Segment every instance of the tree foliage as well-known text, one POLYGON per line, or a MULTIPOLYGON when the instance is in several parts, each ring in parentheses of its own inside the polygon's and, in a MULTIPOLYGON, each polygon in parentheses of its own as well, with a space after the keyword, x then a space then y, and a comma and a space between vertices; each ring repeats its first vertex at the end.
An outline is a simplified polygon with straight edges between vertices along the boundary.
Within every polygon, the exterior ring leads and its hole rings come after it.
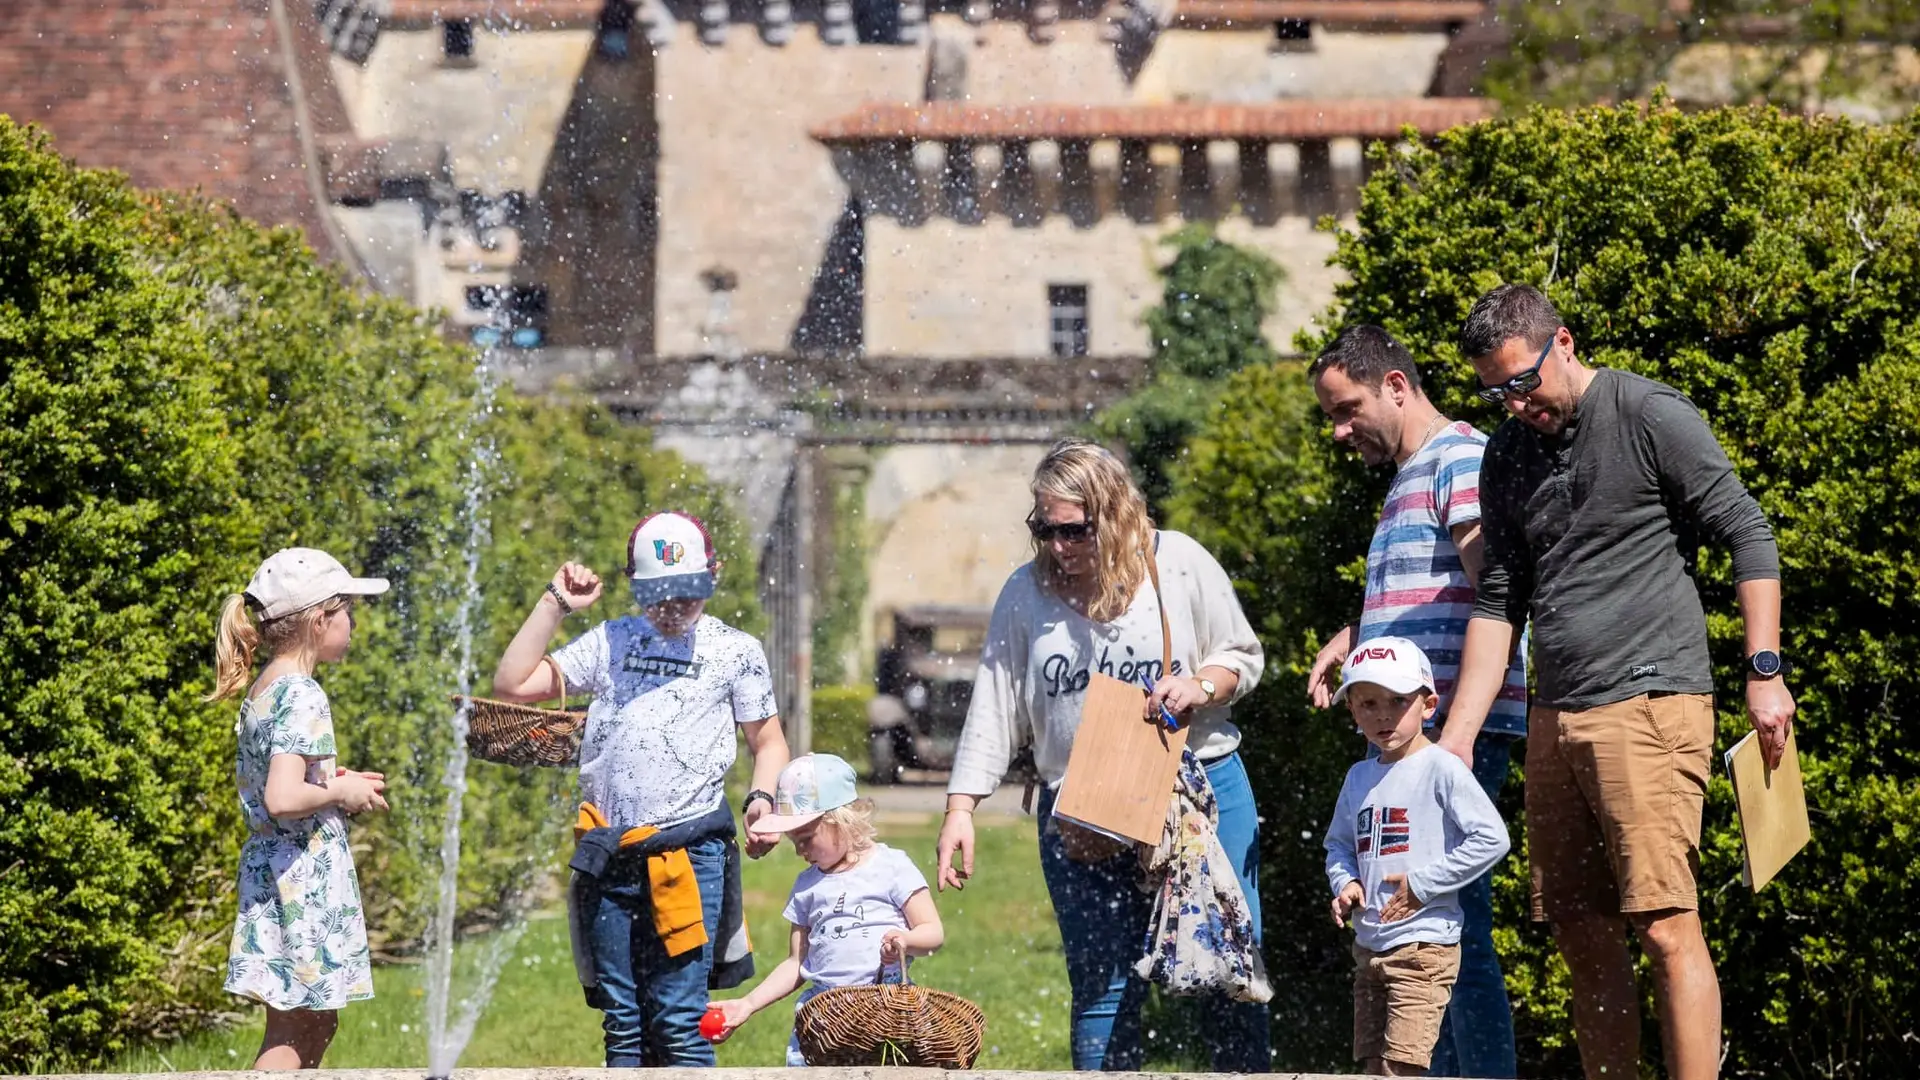
POLYGON ((1104 411, 1093 424, 1102 440, 1125 447, 1149 504, 1158 510, 1169 491, 1168 467, 1184 453, 1187 439, 1210 410, 1225 376, 1249 365, 1272 363, 1276 355, 1261 331, 1263 319, 1274 310, 1276 290, 1283 279, 1283 269, 1263 254, 1220 240, 1209 225, 1193 223, 1173 233, 1165 241, 1175 254, 1162 271, 1163 301, 1144 315, 1151 336, 1152 355, 1149 384, 1104 411))
MULTIPOLYGON (((0 938, 0 1070, 39 1071, 98 1062, 134 1035, 173 1032, 234 1001, 220 994, 241 831, 232 770, 235 702, 206 705, 216 608, 276 547, 322 546, 359 571, 393 579, 391 594, 359 610, 353 655, 319 674, 333 701, 345 764, 388 772, 393 814, 356 820, 352 835, 376 948, 408 950, 419 938, 438 866, 444 763, 463 670, 482 679, 559 560, 581 557, 615 580, 599 617, 631 606, 616 581, 626 529, 648 505, 681 505, 707 516, 724 551, 741 556, 743 539, 716 492, 599 409, 492 396, 476 384, 474 358, 406 305, 360 293, 315 259, 294 231, 262 229, 195 200, 138 194, 114 174, 71 168, 36 133, 0 118, 0 581, 0 938), (478 581, 469 649, 456 631, 478 581), (475 509, 493 527, 468 543, 475 509)), ((535 880, 568 834, 559 806, 570 775, 472 766, 460 910, 469 922, 498 918, 535 880)), ((749 573, 725 581, 715 614, 757 627, 749 573)))
MULTIPOLYGON (((1815 837, 1780 879, 1756 895, 1743 887, 1729 787, 1719 774, 1710 788, 1701 882, 1703 913, 1724 992, 1729 1075, 1910 1076, 1920 1064, 1920 932, 1898 915, 1920 901, 1912 874, 1920 849, 1920 473, 1920 257, 1920 175, 1912 167, 1920 116, 1890 127, 1794 118, 1761 107, 1686 114, 1659 102, 1569 113, 1540 110, 1447 133, 1434 146, 1393 153, 1365 187, 1356 228, 1341 235, 1336 261, 1349 277, 1325 326, 1381 323, 1423 358, 1424 381, 1443 411, 1490 429, 1500 418, 1473 396, 1474 376, 1454 341, 1473 300, 1503 280, 1541 284, 1556 301, 1586 362, 1643 373, 1681 388, 1700 408, 1773 524, 1783 557, 1784 632, 1815 837)), ((1270 649, 1268 674, 1246 723, 1265 822, 1267 935, 1283 1014, 1303 1023, 1280 1031, 1286 1067, 1330 1067, 1344 1063, 1346 956, 1324 916, 1319 841, 1344 768, 1362 747, 1340 719, 1307 708, 1303 677, 1317 644, 1356 612, 1362 589, 1356 572, 1387 480, 1333 445, 1297 370, 1268 366, 1237 373, 1175 474, 1172 521, 1205 541, 1238 578, 1243 600, 1270 649)), ((1575 1073, 1564 973, 1542 928, 1524 923, 1524 855, 1496 879, 1497 926, 1528 1075, 1575 1073)), ((1707 550, 1697 563, 1716 667, 1722 748, 1746 730, 1739 624, 1725 552, 1707 550)), ((1519 823, 1516 783, 1502 807, 1519 823)))
POLYGON ((1543 101, 1567 106, 1644 97, 1663 83, 1689 86, 1719 104, 1763 102, 1808 110, 1835 103, 1880 108, 1914 100, 1912 44, 1920 39, 1920 3, 1913 0, 1612 0, 1557 0, 1553 3, 1506 0, 1498 5, 1498 19, 1511 36, 1511 46, 1486 70, 1485 88, 1511 103, 1543 101))

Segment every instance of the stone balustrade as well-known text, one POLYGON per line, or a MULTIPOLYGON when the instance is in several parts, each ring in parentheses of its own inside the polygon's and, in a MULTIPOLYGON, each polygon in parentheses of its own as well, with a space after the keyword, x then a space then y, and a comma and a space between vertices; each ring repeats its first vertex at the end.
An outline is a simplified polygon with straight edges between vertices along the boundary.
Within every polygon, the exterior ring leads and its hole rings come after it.
MULTIPOLYGON (((754 23, 763 41, 779 47, 792 41, 797 23, 813 23, 826 44, 845 47, 859 41, 852 0, 751 0, 736 6, 728 0, 387 0, 387 10, 377 16, 378 26, 419 30, 444 21, 469 20, 502 27, 535 30, 594 26, 604 21, 608 7, 626 3, 619 25, 634 25, 656 49, 673 43, 679 22, 692 22, 698 40, 707 47, 724 46, 735 23, 754 23)), ((1391 31, 1448 30, 1481 17, 1485 0, 1022 0, 1018 3, 966 0, 957 7, 963 19, 974 26, 998 19, 1024 21, 1030 39, 1043 44, 1056 40, 1063 20, 1102 20, 1113 37, 1154 33, 1171 24, 1193 29, 1253 29, 1283 21, 1322 21, 1342 27, 1391 31)), ((887 44, 913 45, 925 41, 928 13, 927 0, 898 0, 887 44)), ((330 0, 333 10, 375 10, 369 0, 330 0)), ((370 48, 374 30, 370 23, 364 47, 370 48)))
POLYGON ((1429 134, 1491 113, 1491 104, 1477 100, 1422 99, 1404 102, 1272 102, 1236 105, 1184 105, 981 107, 952 103, 869 107, 816 128, 813 136, 833 148, 835 164, 866 212, 916 226, 937 218, 975 225, 996 214, 1027 227, 1058 213, 1085 227, 1117 212, 1142 223, 1170 219, 1215 220, 1237 212, 1262 225, 1292 215, 1311 217, 1350 212, 1373 161, 1364 151, 1365 143, 1429 134))

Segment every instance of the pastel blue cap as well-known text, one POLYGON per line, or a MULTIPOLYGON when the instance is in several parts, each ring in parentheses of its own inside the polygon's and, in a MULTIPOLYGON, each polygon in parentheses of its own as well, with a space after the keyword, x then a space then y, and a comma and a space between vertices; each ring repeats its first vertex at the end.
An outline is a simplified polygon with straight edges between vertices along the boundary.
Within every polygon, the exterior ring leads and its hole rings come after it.
POLYGON ((763 816, 752 825, 755 832, 772 833, 787 832, 807 825, 828 811, 851 804, 858 799, 855 770, 843 759, 833 754, 815 753, 793 758, 779 775, 774 796, 774 812, 763 816))

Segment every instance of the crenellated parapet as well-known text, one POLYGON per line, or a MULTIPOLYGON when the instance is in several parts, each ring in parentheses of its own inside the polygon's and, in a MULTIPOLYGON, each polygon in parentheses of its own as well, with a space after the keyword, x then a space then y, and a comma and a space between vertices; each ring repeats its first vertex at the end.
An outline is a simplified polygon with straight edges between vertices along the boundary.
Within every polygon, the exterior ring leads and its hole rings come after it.
POLYGON ((418 30, 457 22, 514 30, 596 28, 612 34, 624 48, 636 37, 657 50, 680 39, 683 25, 703 47, 725 46, 733 29, 751 24, 764 42, 778 47, 792 42, 798 26, 810 24, 827 45, 883 44, 916 45, 925 41, 929 16, 949 13, 976 27, 991 22, 1022 22, 1031 40, 1042 45, 1057 40, 1062 22, 1100 22, 1105 36, 1116 43, 1149 40, 1165 28, 1243 30, 1290 24, 1302 31, 1315 22, 1335 29, 1401 32, 1452 30, 1480 19, 1489 7, 1483 0, 322 0, 337 51, 363 62, 380 27, 418 30))
POLYGON ((813 128, 811 135, 834 150, 836 164, 866 212, 914 226, 939 217, 970 225, 1001 215, 1019 226, 1032 226, 1057 213, 1084 227, 1117 212, 1142 223, 1165 219, 1216 220, 1238 211, 1261 225, 1292 214, 1310 217, 1347 210, 1364 168, 1362 144, 1431 134, 1490 116, 1495 106, 1484 99, 1412 99, 1372 101, 1288 101, 1259 103, 988 106, 951 102, 869 106, 813 128))

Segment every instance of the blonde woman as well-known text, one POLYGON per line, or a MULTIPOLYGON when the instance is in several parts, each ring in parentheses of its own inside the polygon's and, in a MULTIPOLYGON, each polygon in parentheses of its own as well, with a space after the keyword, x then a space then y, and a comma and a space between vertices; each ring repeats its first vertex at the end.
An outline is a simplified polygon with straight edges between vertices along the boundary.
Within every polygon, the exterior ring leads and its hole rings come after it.
MULTIPOLYGON (((1138 1070, 1143 1058, 1138 1019, 1148 985, 1134 974, 1151 917, 1152 897, 1138 889, 1138 861, 1129 852, 1097 864, 1072 861, 1050 816, 1054 795, 1066 769, 1091 673, 1099 672, 1137 685, 1151 675, 1155 687, 1148 709, 1168 708, 1190 729, 1189 746, 1204 764, 1219 802, 1219 834, 1259 928, 1258 817, 1228 707, 1254 689, 1263 668, 1263 652, 1219 563, 1191 537, 1155 528, 1126 467, 1107 450, 1081 439, 1065 439, 1047 451, 1032 479, 1034 558, 1010 576, 995 605, 968 716, 958 746, 938 848, 939 888, 960 887, 975 874, 972 809, 998 786, 1018 746, 1030 739, 1044 788, 1038 805, 1042 869, 1061 930, 1071 986, 1072 1054, 1075 1069, 1138 1070), (1149 579, 1147 557, 1156 558, 1171 641, 1171 670, 1163 671, 1160 605, 1149 579)), ((1267 1071, 1270 1062, 1267 1006, 1233 1002, 1223 997, 1205 1010, 1214 1069, 1232 1072, 1267 1071)))

